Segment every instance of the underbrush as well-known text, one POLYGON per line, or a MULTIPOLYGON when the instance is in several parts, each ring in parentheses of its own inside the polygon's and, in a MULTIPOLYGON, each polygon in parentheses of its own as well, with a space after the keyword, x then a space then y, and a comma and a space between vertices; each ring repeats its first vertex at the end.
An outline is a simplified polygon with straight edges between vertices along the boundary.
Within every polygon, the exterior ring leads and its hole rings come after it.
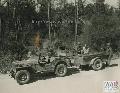
POLYGON ((10 71, 11 67, 12 67, 12 63, 15 59, 15 55, 12 55, 9 53, 4 54, 2 51, 0 54, 0 73, 5 74, 9 71, 10 71))

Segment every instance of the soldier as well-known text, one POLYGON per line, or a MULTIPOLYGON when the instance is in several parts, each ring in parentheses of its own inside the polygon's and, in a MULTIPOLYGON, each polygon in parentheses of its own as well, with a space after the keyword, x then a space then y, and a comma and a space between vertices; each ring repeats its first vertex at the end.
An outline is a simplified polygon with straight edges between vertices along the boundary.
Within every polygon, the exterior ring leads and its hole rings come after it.
POLYGON ((112 50, 111 45, 112 44, 108 43, 107 44, 106 54, 109 55, 108 60, 108 61, 107 65, 110 66, 110 62, 113 55, 113 51, 112 50))
POLYGON ((84 54, 88 54, 89 52, 89 47, 87 47, 86 43, 84 47, 83 45, 82 53, 84 54))
POLYGON ((80 43, 79 44, 78 42, 77 50, 78 54, 83 54, 81 53, 82 47, 80 43))
POLYGON ((28 51, 27 57, 30 58, 31 56, 31 51, 28 51))

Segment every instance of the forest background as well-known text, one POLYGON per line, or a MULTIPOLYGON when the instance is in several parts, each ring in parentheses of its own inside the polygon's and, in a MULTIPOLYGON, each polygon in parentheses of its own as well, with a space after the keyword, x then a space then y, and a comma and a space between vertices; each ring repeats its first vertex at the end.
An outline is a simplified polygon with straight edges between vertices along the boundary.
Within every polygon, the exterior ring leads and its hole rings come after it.
POLYGON ((105 47, 107 43, 111 43, 111 45, 113 49, 113 51, 119 51, 120 45, 120 12, 119 3, 117 8, 104 3, 104 0, 98 0, 93 3, 87 3, 86 5, 86 0, 76 0, 76 3, 71 2, 71 3, 66 0, 37 0, 37 2, 36 2, 32 0, 6 0, 5 3, 0 3, 0 72, 5 73, 11 68, 11 63, 16 60, 21 60, 26 54, 29 50, 34 50, 36 46, 42 49, 42 48, 51 46, 57 49, 59 45, 60 46, 64 46, 68 49, 70 49, 74 48, 75 44, 79 44, 78 43, 82 45, 86 44, 92 49, 96 51, 100 51, 100 49, 105 47), (77 22, 77 34, 75 27, 77 22), (48 45, 50 41, 51 45, 48 45))

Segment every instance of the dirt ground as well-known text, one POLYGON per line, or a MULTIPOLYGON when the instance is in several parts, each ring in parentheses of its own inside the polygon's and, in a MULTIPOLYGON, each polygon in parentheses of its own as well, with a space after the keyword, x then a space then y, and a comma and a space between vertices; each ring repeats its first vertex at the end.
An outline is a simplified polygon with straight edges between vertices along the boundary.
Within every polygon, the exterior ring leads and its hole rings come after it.
MULTIPOLYGON (((113 81, 115 80, 119 82, 119 86, 120 84, 120 59, 114 59, 116 60, 112 60, 112 64, 111 66, 99 71, 95 71, 91 70, 87 71, 78 71, 74 69, 70 69, 68 75, 64 77, 55 77, 54 75, 48 74, 47 76, 45 75, 40 76, 36 78, 31 83, 23 85, 18 85, 16 81, 12 78, 9 77, 11 76, 5 75, 0 75, 0 93, 104 93, 103 88, 103 82, 106 81, 113 81)), ((120 91, 118 92, 119 93, 120 93, 120 91)))

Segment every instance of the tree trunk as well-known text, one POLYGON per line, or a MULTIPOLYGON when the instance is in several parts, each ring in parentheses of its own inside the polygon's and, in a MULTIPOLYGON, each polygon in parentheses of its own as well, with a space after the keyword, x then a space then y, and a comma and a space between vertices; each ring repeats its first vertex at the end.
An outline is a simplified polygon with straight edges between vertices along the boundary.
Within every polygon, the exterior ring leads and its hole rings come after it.
POLYGON ((1 25, 1 16, 0 18, 0 49, 2 49, 2 36, 1 25))

